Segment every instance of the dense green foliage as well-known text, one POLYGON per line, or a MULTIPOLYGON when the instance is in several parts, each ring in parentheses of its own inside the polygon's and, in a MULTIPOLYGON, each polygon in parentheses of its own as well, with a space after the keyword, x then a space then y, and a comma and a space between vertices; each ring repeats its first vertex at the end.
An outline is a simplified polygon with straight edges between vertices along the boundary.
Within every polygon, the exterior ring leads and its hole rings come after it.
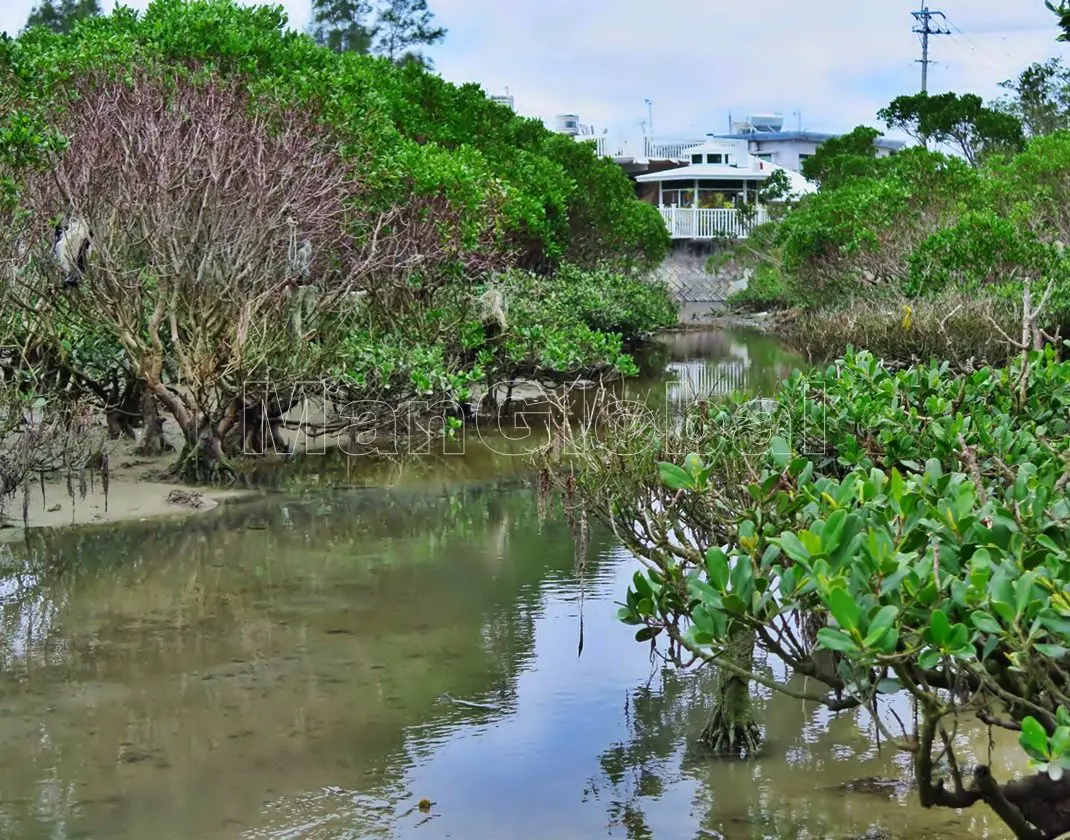
POLYGON ((240 7, 229 0, 157 0, 142 15, 127 9, 79 22, 68 35, 38 27, 0 45, 0 171, 7 228, 3 259, 20 280, 6 291, 2 367, 29 380, 40 394, 62 384, 64 394, 88 400, 114 420, 112 432, 125 433, 158 407, 174 417, 185 438, 182 471, 201 475, 207 458, 213 474, 229 454, 269 445, 253 427, 274 426, 302 394, 298 383, 323 380, 342 402, 444 402, 456 422, 474 386, 492 377, 621 375, 635 372, 627 347, 676 319, 666 289, 642 277, 667 251, 668 236, 657 210, 636 200, 627 175, 590 149, 490 101, 476 85, 453 86, 414 62, 338 53, 286 28, 281 7, 240 7), (63 294, 51 248, 53 223, 72 213, 90 216, 95 239, 81 287, 63 294), (268 384, 255 412, 241 395, 250 379, 268 384), (312 279, 312 288, 297 289, 294 274, 312 279))
POLYGON ((506 328, 500 340, 500 357, 495 360, 498 376, 512 374, 527 367, 530 374, 540 369, 561 375, 579 371, 595 374, 607 361, 620 373, 637 373, 633 360, 624 352, 629 344, 648 338, 657 330, 674 325, 678 319, 665 285, 604 271, 590 272, 568 267, 560 270, 550 282, 528 272, 513 272, 501 281, 500 290, 506 303, 506 328))
MULTIPOLYGON (((777 293, 769 298, 827 316, 827 323, 812 330, 842 337, 834 355, 850 340, 906 360, 888 342, 868 344, 866 332, 837 332, 845 318, 862 321, 883 310, 886 323, 874 333, 894 333, 906 310, 927 308, 926 300, 988 301, 988 309, 1003 309, 1003 302, 1020 304, 1024 281, 1030 281, 1039 294, 1052 282, 1052 291, 1040 320, 1049 331, 1070 320, 1070 291, 1064 247, 1070 227, 1065 209, 1070 181, 1070 131, 1031 138, 1019 154, 993 157, 974 168, 962 159, 917 147, 886 158, 866 161, 866 171, 850 169, 861 158, 848 154, 842 159, 849 173, 843 180, 823 184, 818 193, 804 198, 786 215, 760 249, 760 257, 770 265, 761 283, 777 293)), ((947 338, 966 347, 976 345, 976 328, 945 330, 937 318, 925 340, 929 345, 947 338)), ((954 317, 957 302, 944 313, 954 317)), ((829 348, 811 347, 820 356, 829 348)), ((950 351, 964 359, 972 354, 950 351)), ((810 314, 810 322, 826 316, 810 314)))
POLYGON ((847 134, 827 140, 820 145, 814 155, 804 161, 801 170, 805 177, 824 189, 833 189, 842 185, 849 179, 872 174, 877 156, 876 140, 882 136, 879 130, 865 126, 859 126, 847 134))
POLYGON ((876 161, 874 174, 852 179, 834 189, 823 190, 807 198, 782 222, 777 238, 785 268, 800 299, 814 304, 835 297, 846 298, 867 288, 903 285, 909 278, 909 256, 943 221, 954 217, 964 198, 975 192, 980 175, 960 160, 916 148, 876 161))
POLYGON ((443 297, 441 305, 424 321, 413 319, 389 327, 358 330, 347 336, 340 379, 352 398, 392 401, 397 395, 409 394, 447 406, 471 401, 474 385, 507 382, 516 377, 537 376, 564 380, 570 377, 635 375, 637 368, 627 349, 655 331, 676 324, 677 315, 665 286, 631 276, 565 266, 550 278, 519 270, 508 272, 474 290, 478 305, 472 306, 467 295, 443 297))
MULTIPOLYGON (((819 358, 832 358, 851 342, 900 361, 927 359, 932 351, 968 367, 972 359, 999 362, 1006 358, 1004 335, 1011 307, 1020 305, 1027 283, 1037 297, 1046 291, 1043 310, 1031 314, 1050 335, 1070 321, 1070 293, 1064 249, 1069 231, 1064 211, 1070 164, 1068 72, 1058 58, 1026 67, 1016 79, 1004 82, 1005 96, 988 106, 976 94, 914 94, 898 97, 877 113, 887 126, 910 134, 921 144, 887 158, 876 159, 870 144, 877 132, 861 126, 849 135, 826 142, 804 165, 804 173, 819 184, 818 193, 802 198, 762 242, 745 245, 750 257, 768 266, 755 278, 756 288, 732 300, 738 306, 766 305, 795 310, 783 322, 807 351, 819 358)), ((1065 21, 1065 4, 1049 5, 1065 21)))
POLYGON ((563 258, 586 264, 604 259, 658 261, 668 248, 667 234, 656 210, 636 200, 626 175, 587 146, 562 137, 490 100, 477 85, 454 86, 411 62, 399 67, 387 60, 318 48, 309 37, 285 30, 286 18, 280 6, 241 7, 228 0, 155 0, 143 15, 121 8, 108 17, 87 21, 66 38, 41 29, 5 44, 0 52, 0 70, 8 81, 36 99, 57 94, 64 81, 95 66, 116 70, 155 64, 193 65, 246 79, 254 91, 273 100, 310 108, 347 138, 352 153, 367 160, 367 177, 379 180, 384 201, 393 202, 402 191, 442 192, 463 205, 475 224, 485 224, 499 209, 507 242, 520 249, 524 266, 549 269, 563 258))

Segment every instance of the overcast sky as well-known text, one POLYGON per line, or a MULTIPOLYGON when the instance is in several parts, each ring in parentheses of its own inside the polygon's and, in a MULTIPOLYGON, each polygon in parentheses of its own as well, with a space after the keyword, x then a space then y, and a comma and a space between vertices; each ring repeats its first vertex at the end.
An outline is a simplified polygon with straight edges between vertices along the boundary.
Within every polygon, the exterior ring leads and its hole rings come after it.
MULTIPOLYGON (((577 113, 583 122, 617 137, 638 137, 651 99, 655 134, 690 136, 726 131, 730 112, 737 120, 751 113, 781 112, 787 128, 801 126, 816 131, 845 131, 862 122, 876 125, 875 111, 897 94, 914 92, 920 88, 920 44, 911 14, 919 5, 911 0, 754 0, 729 3, 722 0, 481 0, 428 0, 440 23, 450 30, 445 42, 429 51, 437 70, 451 82, 475 81, 492 93, 512 93, 519 113, 551 120, 556 113, 577 113)), ((1054 17, 1040 0, 930 0, 930 8, 943 10, 953 34, 932 39, 929 91, 973 91, 990 98, 999 94, 998 84, 1034 61, 1061 54, 1070 61, 1070 44, 1057 44, 1054 17)), ((0 0, 0 27, 15 35, 36 0, 0 0)), ((309 19, 310 0, 284 0, 293 27, 304 28, 309 19)), ((143 10, 148 0, 131 0, 128 4, 143 10)))

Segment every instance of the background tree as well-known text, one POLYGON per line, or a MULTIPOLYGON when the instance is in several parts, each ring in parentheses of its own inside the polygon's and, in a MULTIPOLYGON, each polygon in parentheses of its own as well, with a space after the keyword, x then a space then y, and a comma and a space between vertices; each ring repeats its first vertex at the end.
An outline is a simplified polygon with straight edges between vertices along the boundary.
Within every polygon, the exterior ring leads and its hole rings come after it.
POLYGON ((419 46, 428 46, 441 42, 446 34, 447 29, 434 25, 433 16, 425 0, 388 0, 387 5, 378 14, 372 51, 396 62, 414 60, 430 67, 429 61, 413 48, 419 46))
POLYGON ((1035 137, 1050 134, 1056 131, 1070 128, 1070 71, 1058 57, 1030 65, 1015 79, 1003 81, 999 86, 1008 92, 997 102, 995 107, 1019 119, 1027 135, 1035 137))
POLYGON ((874 164, 877 158, 876 140, 883 135, 879 130, 864 126, 858 126, 848 134, 832 138, 822 143, 817 149, 815 154, 802 163, 802 173, 806 178, 816 183, 823 189, 832 189, 840 185, 849 178, 872 174, 875 168, 874 164))
POLYGON ((1058 5, 1053 4, 1050 0, 1045 0, 1045 4, 1049 10, 1053 12, 1059 19, 1058 26, 1064 31, 1056 40, 1064 42, 1070 41, 1070 5, 1067 4, 1066 0, 1062 0, 1058 5))
POLYGON ((313 0, 310 33, 317 43, 339 53, 350 52, 366 54, 370 51, 374 30, 370 21, 373 10, 371 4, 365 0, 313 0))
POLYGON ((611 162, 490 100, 478 85, 454 86, 418 65, 337 53, 287 29, 280 6, 240 6, 230 0, 154 0, 141 16, 118 13, 60 36, 41 26, 0 47, 0 279, 18 297, 0 308, 0 373, 28 374, 108 415, 116 436, 129 435, 138 422, 137 393, 180 434, 182 473, 226 475, 233 453, 257 455, 275 446, 276 421, 295 396, 292 383, 325 380, 336 405, 368 399, 449 403, 455 421, 469 404, 467 385, 503 371, 508 375, 633 372, 634 362, 624 349, 633 324, 645 335, 676 320, 666 289, 639 274, 610 275, 593 269, 647 268, 660 262, 670 242, 658 209, 637 200, 627 176, 611 162), (82 285, 65 293, 51 251, 54 220, 60 215, 82 215, 93 224, 93 249, 82 285), (246 392, 252 404, 240 404, 242 380, 278 385, 278 395, 246 392), (151 95, 164 77, 167 108, 151 95), (494 298, 506 320, 485 318, 494 298), (199 83, 187 86, 189 65, 200 68, 199 83), (92 84, 118 78, 127 84, 99 89, 92 84))
POLYGON ((100 16, 102 12, 100 7, 99 0, 43 0, 40 4, 33 9, 28 17, 25 29, 40 25, 46 26, 56 32, 65 34, 69 32, 78 21, 93 17, 100 16))
POLYGON ((369 0, 313 0, 311 34, 318 43, 337 52, 352 52, 383 56, 397 63, 416 62, 428 68, 431 62, 413 48, 440 43, 446 34, 446 29, 434 24, 433 15, 425 0, 384 0, 379 6, 369 0))
POLYGON ((959 151, 970 164, 976 166, 982 156, 993 152, 1021 150, 1024 142, 1022 123, 1014 116, 985 106, 981 98, 974 94, 947 93, 934 96, 921 93, 898 97, 877 113, 888 127, 902 130, 926 146, 932 143, 949 146, 959 151))

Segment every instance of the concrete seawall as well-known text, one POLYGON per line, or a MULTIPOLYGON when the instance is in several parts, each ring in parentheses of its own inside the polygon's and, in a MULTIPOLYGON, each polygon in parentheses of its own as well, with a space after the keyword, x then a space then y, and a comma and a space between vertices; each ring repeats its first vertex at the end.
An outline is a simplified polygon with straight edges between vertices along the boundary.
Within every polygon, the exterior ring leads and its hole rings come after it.
POLYGON ((675 297, 681 304, 681 321, 691 321, 690 313, 723 308, 724 303, 731 294, 746 289, 751 270, 743 267, 730 257, 716 261, 715 271, 711 273, 706 269, 710 258, 724 252, 724 245, 714 242, 689 242, 679 241, 674 243, 673 250, 655 272, 655 276, 667 282, 675 297))

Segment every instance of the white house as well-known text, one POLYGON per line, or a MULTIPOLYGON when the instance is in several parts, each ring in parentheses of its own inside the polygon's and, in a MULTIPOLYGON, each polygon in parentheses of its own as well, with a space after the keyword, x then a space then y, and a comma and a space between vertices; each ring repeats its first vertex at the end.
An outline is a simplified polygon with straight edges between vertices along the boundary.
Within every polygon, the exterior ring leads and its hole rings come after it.
MULTIPOLYGON (((758 192, 774 171, 782 167, 764 161, 749 153, 747 140, 739 139, 712 139, 682 151, 681 158, 690 162, 685 165, 637 175, 635 179, 646 199, 657 204, 674 239, 710 239, 718 237, 745 238, 750 224, 763 222, 767 217, 759 202, 758 192), (740 212, 741 207, 753 209, 753 214, 740 212)), ((806 194, 815 190, 814 185, 796 173, 786 170, 793 193, 806 194)))

